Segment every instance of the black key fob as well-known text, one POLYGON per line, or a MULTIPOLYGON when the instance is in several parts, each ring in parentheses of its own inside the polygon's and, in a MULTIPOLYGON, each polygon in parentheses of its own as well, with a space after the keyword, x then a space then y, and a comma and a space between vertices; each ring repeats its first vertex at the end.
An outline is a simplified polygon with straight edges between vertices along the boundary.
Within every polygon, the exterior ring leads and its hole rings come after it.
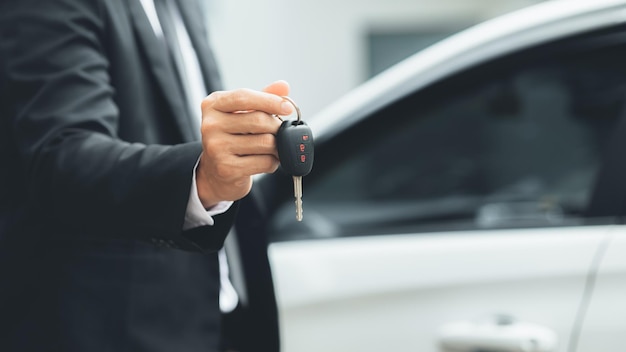
POLYGON ((311 130, 307 124, 300 120, 285 120, 281 125, 276 136, 278 152, 281 166, 285 172, 292 176, 306 176, 311 172, 314 159, 314 142, 311 130))

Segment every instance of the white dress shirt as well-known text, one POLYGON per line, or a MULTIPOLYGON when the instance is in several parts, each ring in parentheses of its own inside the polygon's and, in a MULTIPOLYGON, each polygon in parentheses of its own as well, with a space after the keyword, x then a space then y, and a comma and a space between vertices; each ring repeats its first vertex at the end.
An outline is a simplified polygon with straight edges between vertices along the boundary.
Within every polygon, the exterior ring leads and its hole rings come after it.
MULTIPOLYGON (((177 38, 179 43, 184 65, 186 80, 187 101, 195 123, 199 132, 202 115, 200 107, 201 102, 206 96, 207 90, 203 80, 199 61, 177 6, 172 6, 173 10, 172 14, 177 38)), ((192 180, 192 185, 183 228, 184 230, 207 225, 214 225, 213 215, 222 214, 230 208, 233 202, 221 202, 209 210, 205 210, 201 203, 197 190, 195 168, 192 180)), ((238 296, 229 279, 229 270, 225 250, 221 249, 219 255, 221 285, 219 302, 222 312, 231 312, 238 303, 238 296)), ((160 38, 164 36, 153 0, 140 0, 156 36, 160 38)))

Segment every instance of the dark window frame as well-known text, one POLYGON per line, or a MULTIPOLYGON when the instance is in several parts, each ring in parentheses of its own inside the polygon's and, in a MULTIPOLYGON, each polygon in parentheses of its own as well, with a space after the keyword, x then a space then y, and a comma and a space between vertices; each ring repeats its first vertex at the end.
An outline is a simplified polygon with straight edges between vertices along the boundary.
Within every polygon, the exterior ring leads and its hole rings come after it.
MULTIPOLYGON (((455 91, 471 90, 475 86, 475 82, 483 77, 485 70, 493 76, 504 74, 522 63, 553 60, 561 56, 573 55, 579 53, 626 45, 626 31, 623 25, 561 40, 516 52, 465 70, 426 88, 412 93, 369 115, 357 125, 334 136, 320 148, 316 149, 316 164, 323 160, 326 169, 330 169, 338 165, 357 149, 345 148, 346 145, 357 146, 361 143, 367 143, 372 136, 379 133, 388 133, 402 125, 402 121, 392 121, 388 124, 380 125, 377 120, 383 112, 387 116, 401 116, 403 106, 416 95, 420 96, 419 101, 423 103, 424 112, 432 109, 446 99, 450 93, 450 81, 455 82, 455 91)), ((342 235, 359 234, 376 234, 388 226, 396 232, 415 232, 415 226, 390 217, 386 222, 383 218, 372 218, 374 224, 363 222, 362 226, 349 225, 350 219, 346 220, 346 224, 338 224, 342 235), (396 221, 393 227, 388 223, 396 221)), ((457 215, 452 213, 449 219, 444 216, 426 221, 420 232, 428 232, 461 229, 469 230, 467 223, 451 221, 442 226, 437 222, 445 220, 451 220, 457 215)), ((271 177, 276 203, 287 203, 281 207, 293 206, 289 199, 291 189, 280 184, 288 185, 285 176, 271 177)), ((602 220, 581 218, 574 222, 562 222, 556 226, 561 226, 606 223, 602 220)), ((307 184, 315 184, 323 174, 315 169, 305 180, 305 189, 307 184)), ((503 226, 507 228, 532 227, 532 223, 518 226, 503 226)), ((284 240, 279 233, 275 240, 284 240)), ((543 227, 547 224, 536 224, 543 227)), ((429 114, 423 112, 422 116, 429 114)))

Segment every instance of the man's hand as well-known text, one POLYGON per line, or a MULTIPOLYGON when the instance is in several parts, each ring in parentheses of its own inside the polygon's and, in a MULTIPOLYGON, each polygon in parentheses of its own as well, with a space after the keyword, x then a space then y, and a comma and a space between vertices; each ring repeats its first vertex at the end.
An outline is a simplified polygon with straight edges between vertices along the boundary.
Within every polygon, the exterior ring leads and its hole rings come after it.
POLYGON ((292 113, 294 107, 280 96, 289 95, 289 85, 283 81, 277 81, 265 88, 262 92, 245 89, 230 91, 214 92, 202 101, 202 124, 201 128, 203 149, 196 175, 199 197, 204 207, 209 208, 221 201, 238 200, 247 195, 252 187, 252 176, 261 173, 271 173, 277 170, 279 163, 276 147, 275 135, 282 123, 273 114, 286 116, 292 113))

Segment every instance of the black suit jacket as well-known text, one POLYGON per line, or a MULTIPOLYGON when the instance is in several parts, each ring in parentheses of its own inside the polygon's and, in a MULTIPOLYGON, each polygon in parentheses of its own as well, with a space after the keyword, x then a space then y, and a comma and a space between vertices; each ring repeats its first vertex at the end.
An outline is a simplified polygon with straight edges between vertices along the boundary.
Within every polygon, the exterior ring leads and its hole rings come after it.
MULTIPOLYGON (((226 213, 215 217, 217 224, 183 232, 182 228, 194 166, 201 152, 172 63, 152 28, 138 0, 0 0, 0 267, 0 351, 216 351, 219 341, 219 273, 216 252, 222 245, 237 210, 237 204, 226 213)), ((181 11, 210 91, 220 87, 214 59, 207 43, 203 15, 196 0, 179 0, 181 11)), ((276 336, 266 336, 266 341, 269 351, 277 347, 276 336)), ((275 315, 268 324, 275 327, 275 315)))

